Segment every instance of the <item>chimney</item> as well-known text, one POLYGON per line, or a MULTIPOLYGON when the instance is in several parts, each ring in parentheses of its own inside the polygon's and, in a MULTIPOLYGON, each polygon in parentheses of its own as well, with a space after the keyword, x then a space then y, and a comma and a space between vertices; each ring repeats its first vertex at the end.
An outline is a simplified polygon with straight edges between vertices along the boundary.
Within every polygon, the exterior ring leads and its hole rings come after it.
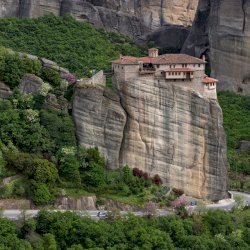
POLYGON ((206 61, 206 57, 203 53, 202 58, 202 59, 205 63, 206 61))
POLYGON ((154 48, 150 48, 149 50, 148 48, 148 56, 150 57, 154 57, 152 58, 158 57, 158 49, 154 48))

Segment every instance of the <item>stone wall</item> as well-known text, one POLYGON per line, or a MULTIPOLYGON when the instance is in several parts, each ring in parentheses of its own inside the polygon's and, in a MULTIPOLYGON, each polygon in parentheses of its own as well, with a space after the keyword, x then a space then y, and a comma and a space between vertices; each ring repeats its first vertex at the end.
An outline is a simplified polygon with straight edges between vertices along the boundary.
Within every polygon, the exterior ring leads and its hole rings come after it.
POLYGON ((100 71, 95 74, 90 78, 86 79, 80 79, 78 82, 78 86, 81 87, 79 86, 90 85, 95 85, 106 86, 106 76, 105 76, 103 71, 102 70, 100 71))

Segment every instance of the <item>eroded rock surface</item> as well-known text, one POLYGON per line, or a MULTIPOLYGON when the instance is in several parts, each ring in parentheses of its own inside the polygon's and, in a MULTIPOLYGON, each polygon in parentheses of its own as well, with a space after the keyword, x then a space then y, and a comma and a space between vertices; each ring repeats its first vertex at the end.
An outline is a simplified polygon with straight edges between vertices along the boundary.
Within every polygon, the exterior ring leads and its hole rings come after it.
POLYGON ((0 81, 0 99, 7 99, 12 95, 12 91, 10 89, 7 85, 0 81))
POLYGON ((115 168, 119 167, 119 153, 123 137, 123 133, 126 120, 126 114, 120 104, 118 96, 103 88, 91 85, 85 85, 85 87, 76 87, 73 102, 73 117, 75 122, 77 139, 79 143, 87 147, 91 147, 98 146, 101 153, 107 159, 108 167, 111 168, 115 168))
POLYGON ((160 27, 165 24, 170 24, 187 26, 191 25, 194 17, 198 2, 198 0, 158 0, 160 1, 152 0, 98 0, 24 0, 2 0, 0 3, 0 17, 7 17, 11 16, 22 17, 36 17, 51 13, 58 15, 71 14, 80 20, 86 20, 97 26, 105 28, 109 30, 122 32, 133 38, 135 38, 160 27))
POLYGON ((250 17, 250 0, 241 0, 237 1, 233 0, 200 0, 195 20, 190 34, 183 48, 183 52, 199 57, 203 54, 205 54, 209 57, 211 65, 211 75, 220 80, 218 87, 221 89, 229 90, 241 93, 246 95, 250 95, 250 17))
POLYGON ((40 90, 41 89, 43 84, 43 80, 40 78, 33 74, 25 74, 20 83, 18 87, 19 90, 23 93, 37 94, 40 90))

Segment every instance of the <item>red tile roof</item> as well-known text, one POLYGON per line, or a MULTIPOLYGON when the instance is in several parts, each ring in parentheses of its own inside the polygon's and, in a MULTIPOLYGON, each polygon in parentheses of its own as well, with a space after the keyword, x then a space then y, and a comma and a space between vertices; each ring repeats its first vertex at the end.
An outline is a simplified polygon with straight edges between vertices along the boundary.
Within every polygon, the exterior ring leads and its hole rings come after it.
POLYGON ((203 81, 202 82, 206 84, 207 83, 216 83, 219 81, 216 79, 208 77, 204 77, 203 81))
POLYGON ((123 56, 118 59, 111 62, 113 63, 120 64, 131 65, 138 64, 138 58, 129 56, 123 56))
POLYGON ((194 72, 194 70, 189 68, 171 68, 163 71, 167 72, 194 72))
POLYGON ((184 54, 164 54, 166 55, 161 55, 157 57, 143 57, 139 58, 128 56, 122 56, 121 58, 114 61, 113 62, 113 63, 122 64, 138 64, 138 61, 143 61, 143 63, 162 64, 203 64, 207 63, 205 62, 201 59, 184 54))
POLYGON ((155 58, 152 58, 152 63, 155 64, 205 64, 205 62, 201 59, 184 54, 164 54, 166 55, 161 55, 155 58))

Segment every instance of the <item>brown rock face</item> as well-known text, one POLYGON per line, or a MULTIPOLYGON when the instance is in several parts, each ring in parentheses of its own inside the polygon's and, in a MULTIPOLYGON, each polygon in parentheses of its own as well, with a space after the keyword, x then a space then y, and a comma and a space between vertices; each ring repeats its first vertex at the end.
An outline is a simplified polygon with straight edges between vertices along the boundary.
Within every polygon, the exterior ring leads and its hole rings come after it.
POLYGON ((210 60, 211 66, 211 75, 220 80, 218 87, 222 89, 238 92, 246 95, 250 95, 250 22, 250 0, 241 0, 237 1, 231 0, 200 0, 195 20, 190 34, 183 48, 183 52, 200 57, 203 54, 207 54, 210 60))
POLYGON ((131 82, 117 82, 117 89, 121 99, 121 105, 118 99, 110 99, 102 89, 92 88, 76 89, 73 107, 73 116, 76 124, 78 141, 85 146, 97 146, 107 159, 110 168, 115 169, 126 164, 132 168, 136 167, 152 175, 159 174, 165 184, 184 190, 186 194, 211 200, 216 200, 226 197, 227 187, 227 166, 225 133, 222 124, 222 112, 217 102, 200 97, 196 93, 166 84, 160 85, 144 78, 131 82))
POLYGON ((97 26, 106 28, 107 30, 118 31, 126 34, 133 38, 136 38, 148 32, 156 29, 165 24, 170 24, 188 26, 192 24, 198 2, 198 0, 162 0, 158 1, 154 0, 74 0, 21 0, 1 0, 0 5, 0 17, 16 16, 17 17, 36 17, 51 13, 58 15, 71 14, 80 20, 87 20, 97 26))

